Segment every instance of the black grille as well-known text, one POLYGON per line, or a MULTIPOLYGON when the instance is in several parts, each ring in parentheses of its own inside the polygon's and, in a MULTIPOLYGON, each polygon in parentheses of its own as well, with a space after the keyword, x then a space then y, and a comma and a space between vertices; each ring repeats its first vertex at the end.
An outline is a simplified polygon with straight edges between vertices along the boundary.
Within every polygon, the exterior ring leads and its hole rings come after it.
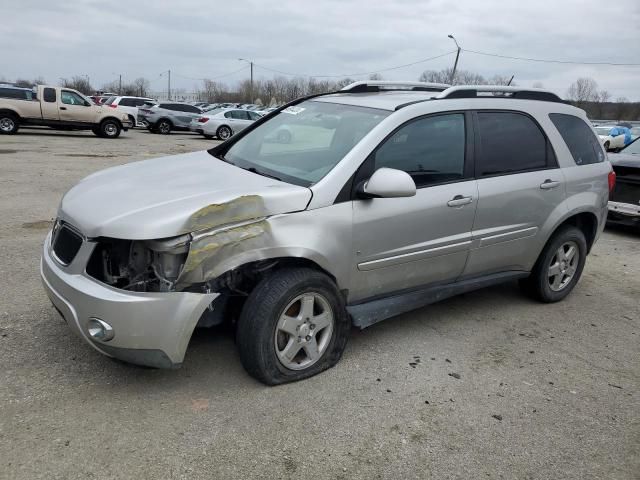
POLYGON ((52 244, 54 253, 59 260, 66 265, 70 264, 73 260, 78 252, 82 244, 82 236, 67 226, 62 224, 54 233, 53 244, 52 244))

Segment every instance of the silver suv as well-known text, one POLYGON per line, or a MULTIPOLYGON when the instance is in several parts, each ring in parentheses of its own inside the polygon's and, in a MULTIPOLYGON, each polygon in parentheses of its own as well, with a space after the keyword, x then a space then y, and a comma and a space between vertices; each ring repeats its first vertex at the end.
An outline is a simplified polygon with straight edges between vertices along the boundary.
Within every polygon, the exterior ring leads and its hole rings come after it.
POLYGON ((163 102, 156 105, 144 105, 138 108, 138 120, 142 123, 146 124, 149 131, 153 133, 169 134, 174 130, 188 131, 191 121, 198 118, 202 115, 203 110, 193 105, 177 102, 163 102))
POLYGON ((429 84, 397 84, 357 82, 338 92, 299 99, 261 119, 237 135, 210 150, 128 164, 89 175, 63 197, 55 224, 44 245, 41 272, 47 293, 72 330, 99 352, 133 363, 159 367, 178 367, 183 360, 194 327, 234 323, 241 361, 249 373, 267 385, 307 378, 336 364, 341 357, 352 325, 360 328, 456 294, 517 279, 526 293, 544 302, 556 302, 569 294, 580 278, 587 255, 605 225, 608 195, 615 178, 605 153, 583 111, 564 103, 554 93, 510 87, 451 87, 429 84), (293 134, 285 139, 277 134, 284 129, 293 134))

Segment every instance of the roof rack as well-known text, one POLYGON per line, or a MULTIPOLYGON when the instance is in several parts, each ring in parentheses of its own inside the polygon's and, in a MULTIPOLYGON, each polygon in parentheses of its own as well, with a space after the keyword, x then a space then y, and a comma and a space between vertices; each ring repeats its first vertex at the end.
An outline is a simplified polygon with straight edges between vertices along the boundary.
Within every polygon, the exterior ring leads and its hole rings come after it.
POLYGON ((435 99, 474 98, 490 97, 493 98, 506 98, 532 100, 562 103, 567 103, 556 94, 547 90, 532 88, 525 88, 513 86, 502 86, 492 85, 486 86, 469 85, 465 86, 456 86, 448 88, 435 97, 435 99))
POLYGON ((372 81, 357 81, 346 86, 341 89, 339 93, 362 93, 371 92, 394 91, 416 91, 439 92, 445 91, 451 86, 447 84, 419 82, 399 81, 372 81))

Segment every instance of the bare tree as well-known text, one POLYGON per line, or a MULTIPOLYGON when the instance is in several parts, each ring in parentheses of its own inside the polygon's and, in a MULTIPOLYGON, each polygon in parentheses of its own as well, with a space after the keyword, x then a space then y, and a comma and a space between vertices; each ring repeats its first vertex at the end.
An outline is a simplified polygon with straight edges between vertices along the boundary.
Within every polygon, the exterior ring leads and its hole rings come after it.
POLYGON ((369 76, 369 80, 375 81, 379 81, 383 80, 383 76, 379 73, 374 73, 370 75, 369 76))
POLYGON ((62 78, 60 84, 63 87, 70 88, 78 91, 84 94, 88 95, 94 93, 94 90, 91 86, 88 79, 83 76, 75 76, 70 79, 62 78))
POLYGON ((567 97, 571 100, 579 104, 586 102, 598 101, 598 87, 597 83, 593 78, 584 77, 577 79, 577 80, 569 86, 567 93, 567 97))
POLYGON ((544 88, 544 84, 542 82, 538 81, 537 81, 533 83, 532 87, 535 88, 544 88))
POLYGON ((135 89, 135 94, 141 97, 145 97, 149 95, 150 83, 145 77, 140 77, 135 79, 132 83, 132 85, 135 89))
POLYGON ((602 103, 605 103, 610 102, 611 98, 611 97, 610 93, 606 90, 601 90, 598 94, 598 101, 602 103))

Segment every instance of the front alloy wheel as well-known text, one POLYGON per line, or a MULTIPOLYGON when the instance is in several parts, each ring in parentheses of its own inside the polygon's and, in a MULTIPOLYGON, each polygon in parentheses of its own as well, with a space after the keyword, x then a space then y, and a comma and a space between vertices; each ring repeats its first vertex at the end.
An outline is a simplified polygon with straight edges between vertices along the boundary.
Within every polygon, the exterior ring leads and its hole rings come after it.
POLYGON ((285 308, 278 321, 275 334, 275 345, 276 353, 281 364, 285 367, 292 370, 299 370, 307 368, 317 362, 325 352, 330 342, 333 331, 334 321, 334 316, 330 305, 326 298, 317 292, 308 292, 297 297, 285 308))
POLYGON ((346 345, 351 323, 344 304, 344 299, 333 279, 322 272, 307 268, 282 268, 269 273, 255 286, 244 303, 237 325, 236 338, 241 361, 248 373, 269 386, 298 380, 312 376, 334 366, 339 360, 346 345))

